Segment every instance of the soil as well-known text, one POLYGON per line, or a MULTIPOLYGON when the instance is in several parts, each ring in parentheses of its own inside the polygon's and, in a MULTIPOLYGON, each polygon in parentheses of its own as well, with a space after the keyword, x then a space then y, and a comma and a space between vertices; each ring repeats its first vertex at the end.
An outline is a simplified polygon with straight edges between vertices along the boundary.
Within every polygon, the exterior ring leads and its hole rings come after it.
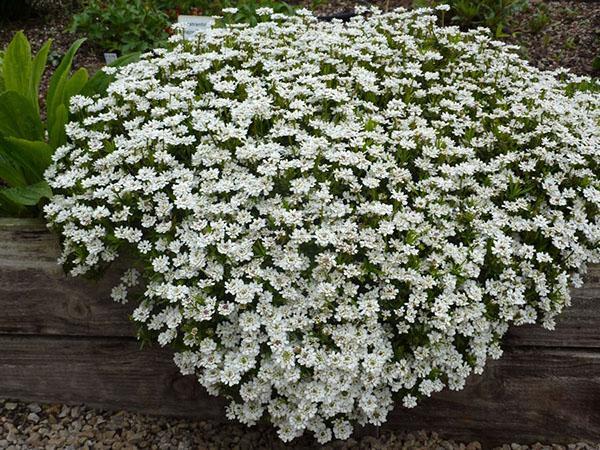
POLYGON ((573 73, 585 75, 599 76, 598 69, 594 70, 592 63, 595 57, 600 57, 600 2, 590 1, 552 1, 533 3, 528 9, 516 15, 509 25, 513 35, 506 40, 520 46, 522 56, 541 69, 555 69, 561 67, 569 68, 573 73))

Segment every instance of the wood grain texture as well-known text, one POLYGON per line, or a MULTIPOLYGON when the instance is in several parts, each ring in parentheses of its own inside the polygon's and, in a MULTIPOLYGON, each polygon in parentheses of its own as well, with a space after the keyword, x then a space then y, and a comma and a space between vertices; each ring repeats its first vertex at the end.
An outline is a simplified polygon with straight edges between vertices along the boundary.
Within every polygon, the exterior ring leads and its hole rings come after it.
MULTIPOLYGON (((446 437, 461 440, 481 439, 488 447, 503 442, 531 443, 538 441, 567 442, 600 439, 600 352, 547 349, 512 349, 499 360, 490 362, 483 375, 471 377, 465 389, 459 392, 445 391, 425 400, 418 408, 408 410, 399 406, 393 411, 384 427, 400 430, 434 429, 446 437)), ((141 350, 135 341, 119 338, 101 338, 89 339, 46 337, 0 336, 0 398, 17 398, 25 401, 79 403, 106 409, 125 409, 147 413, 224 420, 224 401, 207 395, 194 378, 181 376, 173 364, 170 350, 152 347, 141 350)))
POLYGON ((482 376, 470 376, 464 390, 458 392, 444 391, 424 401, 419 407, 409 410, 397 406, 391 415, 389 424, 398 429, 433 429, 448 437, 462 440, 476 438, 484 442, 484 448, 506 442, 533 443, 538 441, 567 443, 585 439, 600 441, 600 354, 597 350, 575 351, 569 349, 525 348, 514 348, 505 352, 501 359, 489 362, 482 376))
POLYGON ((89 406, 110 409, 125 409, 153 414, 163 414, 209 418, 223 418, 222 400, 215 397, 209 397, 193 376, 182 376, 172 360, 172 351, 158 347, 140 349, 139 342, 125 338, 96 338, 84 339, 78 338, 26 336, 0 336, 0 398, 13 398, 28 401, 76 403, 84 403, 89 406))
POLYGON ((133 306, 118 304, 110 299, 111 288, 116 284, 121 272, 117 267, 103 278, 97 281, 69 277, 65 276, 62 268, 57 262, 59 251, 58 240, 39 221, 31 220, 0 219, 0 303, 2 310, 0 317, 0 334, 24 334, 90 336, 133 336, 135 329, 128 319, 133 306))
MULTIPOLYGON (((134 327, 127 319, 134 305, 121 305, 110 300, 110 292, 120 274, 118 268, 111 271, 103 279, 96 281, 66 277, 56 260, 59 251, 57 240, 40 221, 17 219, 0 219, 0 296, 3 312, 0 316, 0 333, 75 336, 134 336, 134 327)), ((538 325, 513 327, 504 341, 506 346, 531 346, 600 348, 600 266, 590 268, 585 287, 573 291, 573 306, 569 308, 558 318, 556 331, 551 332, 538 325)))

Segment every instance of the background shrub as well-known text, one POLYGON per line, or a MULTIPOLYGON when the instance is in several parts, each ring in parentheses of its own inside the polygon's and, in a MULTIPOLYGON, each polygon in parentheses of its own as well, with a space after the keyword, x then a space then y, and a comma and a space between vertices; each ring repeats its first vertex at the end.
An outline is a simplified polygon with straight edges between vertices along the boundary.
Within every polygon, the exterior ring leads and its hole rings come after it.
POLYGON ((168 36, 167 30, 170 24, 169 17, 151 1, 139 0, 91 0, 80 13, 74 16, 70 31, 85 33, 92 43, 107 51, 116 51, 122 54, 138 51, 144 51, 163 42, 168 36))
POLYGON ((498 37, 504 33, 508 22, 511 17, 518 12, 524 10, 529 4, 528 0, 419 0, 415 0, 415 6, 436 6, 445 4, 450 7, 450 11, 445 15, 445 19, 452 24, 459 25, 462 29, 473 28, 480 26, 484 26, 488 28, 498 37))
POLYGON ((295 8, 284 2, 269 0, 244 0, 240 1, 224 0, 186 0, 182 1, 172 0, 90 0, 79 14, 74 16, 71 26, 71 31, 85 34, 91 42, 106 51, 116 51, 124 54, 134 51, 144 51, 164 44, 168 36, 168 31, 171 23, 176 21, 179 14, 211 15, 220 15, 223 8, 234 7, 238 8, 238 13, 227 15, 226 22, 242 22, 254 25, 258 22, 257 9, 263 7, 269 7, 278 13, 293 14, 295 8))

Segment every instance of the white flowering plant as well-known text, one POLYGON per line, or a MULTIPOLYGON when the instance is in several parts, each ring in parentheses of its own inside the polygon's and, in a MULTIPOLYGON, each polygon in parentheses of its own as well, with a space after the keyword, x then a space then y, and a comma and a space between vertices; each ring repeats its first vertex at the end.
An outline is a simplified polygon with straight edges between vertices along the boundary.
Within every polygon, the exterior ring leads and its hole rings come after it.
POLYGON ((397 399, 407 408, 442 388, 461 389, 470 373, 481 373, 487 359, 501 356, 500 341, 510 325, 540 322, 551 329, 556 315, 569 303, 569 286, 581 284, 587 264, 600 262, 599 93, 597 82, 562 71, 543 72, 522 61, 508 46, 490 39, 485 29, 466 32, 437 26, 434 9, 396 10, 387 14, 374 9, 347 22, 320 23, 305 9, 293 17, 274 14, 254 27, 236 25, 213 29, 190 43, 173 37, 170 48, 147 53, 140 61, 119 69, 105 96, 74 96, 70 105, 76 120, 67 125, 68 143, 57 151, 46 176, 56 195, 44 209, 51 226, 62 234, 62 262, 72 275, 101 271, 123 254, 134 261, 113 293, 114 300, 139 302, 132 316, 144 334, 176 349, 174 360, 184 374, 194 374, 209 393, 229 398, 228 416, 250 425, 266 417, 286 442, 310 430, 320 442, 349 437, 355 424, 382 424, 397 399))

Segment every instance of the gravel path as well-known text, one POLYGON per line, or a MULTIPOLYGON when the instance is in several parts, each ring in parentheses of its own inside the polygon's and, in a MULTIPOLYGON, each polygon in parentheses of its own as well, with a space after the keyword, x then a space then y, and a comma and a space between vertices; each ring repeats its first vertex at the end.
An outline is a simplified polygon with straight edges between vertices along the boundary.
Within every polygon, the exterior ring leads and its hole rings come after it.
MULTIPOLYGON (((69 406, 57 404, 39 404, 0 400, 0 450, 56 449, 83 450, 91 449, 98 450, 119 449, 123 450, 146 449, 175 450, 200 449, 261 449, 315 449, 321 447, 309 438, 285 446, 269 427, 254 427, 249 429, 237 423, 222 423, 175 418, 151 416, 121 411, 113 412, 93 409, 82 406, 69 406)), ((329 449, 358 449, 483 450, 479 442, 463 443, 443 440, 434 433, 396 433, 382 432, 378 437, 370 436, 357 437, 344 441, 335 442, 322 448, 329 449)), ((529 447, 516 444, 506 445, 498 448, 502 450, 600 450, 600 443, 578 443, 567 446, 534 444, 529 447)))

